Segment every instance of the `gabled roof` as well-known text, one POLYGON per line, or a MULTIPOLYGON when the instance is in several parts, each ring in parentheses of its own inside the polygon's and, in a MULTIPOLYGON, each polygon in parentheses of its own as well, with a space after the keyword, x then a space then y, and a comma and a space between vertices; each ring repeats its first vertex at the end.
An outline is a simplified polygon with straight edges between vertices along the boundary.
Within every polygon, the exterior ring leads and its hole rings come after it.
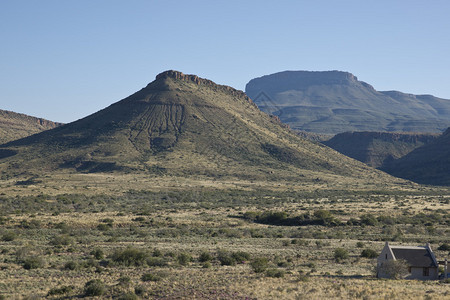
POLYGON ((410 266, 415 267, 437 267, 437 264, 433 255, 428 247, 414 247, 394 246, 390 246, 391 250, 394 255, 395 259, 399 260, 400 259, 406 260, 410 266))

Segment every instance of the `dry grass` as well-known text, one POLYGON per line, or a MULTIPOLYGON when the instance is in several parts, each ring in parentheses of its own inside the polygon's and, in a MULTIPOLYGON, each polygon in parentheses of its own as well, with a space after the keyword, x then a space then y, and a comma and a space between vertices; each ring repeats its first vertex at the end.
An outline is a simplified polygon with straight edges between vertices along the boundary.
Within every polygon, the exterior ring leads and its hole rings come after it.
MULTIPOLYGON (((380 251, 385 242, 372 239, 380 233, 381 228, 307 226, 303 228, 284 226, 273 226, 254 223, 236 217, 246 211, 261 210, 259 206, 203 208, 192 206, 188 209, 161 208, 149 214, 143 215, 117 211, 90 213, 73 212, 54 215, 47 213, 11 215, 1 229, 16 232, 17 236, 14 241, 0 241, 0 294, 10 298, 19 298, 31 295, 46 296, 50 289, 65 286, 73 286, 72 297, 82 295, 84 284, 91 279, 100 279, 106 284, 108 297, 116 297, 127 291, 132 292, 136 286, 144 289, 144 298, 165 299, 241 299, 247 297, 251 299, 330 299, 395 299, 400 298, 423 299, 446 299, 450 294, 450 285, 437 282, 429 282, 394 280, 378 280, 373 277, 374 260, 359 257, 362 249, 356 247, 356 242, 363 242, 365 247, 380 251), (64 270, 64 264, 69 261, 86 262, 93 257, 89 254, 95 247, 105 251, 107 261, 114 251, 128 246, 151 251, 158 249, 168 258, 168 267, 129 267, 111 264, 105 267, 85 267, 74 270, 64 270), (268 257, 271 267, 285 272, 284 278, 273 278, 253 272, 248 262, 234 266, 222 266, 214 259, 206 270, 197 259, 201 252, 206 251, 215 256, 219 250, 248 252, 252 257, 268 257), (16 259, 16 252, 23 248, 46 259, 44 267, 26 271, 16 259), (333 261, 333 250, 339 246, 349 250, 350 258, 340 263, 333 261), (180 266, 169 253, 189 253, 195 259, 186 266, 180 266), (142 274, 160 272, 167 274, 159 281, 141 281, 142 274), (53 246, 52 239, 59 235, 69 236, 72 241, 69 245, 53 246), (323 234, 325 238, 294 237, 308 232, 323 234), (23 221, 39 223, 37 228, 21 228, 23 221), (98 230, 97 225, 112 222, 112 228, 105 231, 98 230), (119 285, 119 277, 129 277, 130 283, 126 286, 119 285), (54 225, 62 222, 68 225, 63 229, 57 229, 54 225), (341 238, 332 237, 342 231, 341 238), (262 236, 251 236, 255 231, 262 236)), ((406 210, 411 212, 427 210, 431 212, 450 209, 449 204, 439 196, 407 196, 401 197, 371 196, 370 200, 363 198, 332 201, 326 198, 305 200, 298 203, 282 203, 272 209, 294 212, 326 208, 342 212, 338 217, 344 220, 365 213, 386 214, 394 211, 400 214, 406 210)), ((421 232, 405 233, 404 239, 432 239, 434 249, 448 237, 449 230, 445 226, 437 226, 434 234, 421 232)), ((437 250, 438 258, 447 254, 437 250)))
POLYGON ((149 190, 154 191, 200 189, 204 188, 226 190, 232 189, 245 190, 303 191, 330 190, 368 191, 373 190, 422 192, 441 190, 446 190, 442 188, 425 187, 393 178, 392 183, 381 183, 373 178, 353 178, 305 170, 302 177, 297 180, 276 180, 272 181, 265 178, 257 179, 245 179, 228 176, 217 178, 205 176, 162 176, 137 173, 129 174, 107 173, 95 173, 91 174, 60 172, 43 173, 30 184, 19 184, 31 178, 27 176, 19 176, 0 181, 0 187, 1 195, 14 196, 36 195, 43 194, 51 195, 70 194, 80 194, 93 195, 97 194, 120 195, 130 190, 149 190), (316 178, 313 180, 304 178, 316 178))

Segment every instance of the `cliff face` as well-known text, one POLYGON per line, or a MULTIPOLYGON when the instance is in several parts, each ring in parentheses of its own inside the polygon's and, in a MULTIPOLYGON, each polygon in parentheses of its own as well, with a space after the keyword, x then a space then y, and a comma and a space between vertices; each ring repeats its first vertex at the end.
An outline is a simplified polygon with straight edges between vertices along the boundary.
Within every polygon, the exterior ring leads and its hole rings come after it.
POLYGON ((395 176, 411 180, 418 183, 436 185, 443 185, 450 186, 450 127, 444 133, 434 140, 427 144, 414 150, 401 158, 387 162, 381 169, 395 176))
POLYGON ((252 79, 246 86, 246 93, 262 110, 278 116, 293 129, 326 134, 335 134, 350 131, 422 132, 441 132, 450 126, 450 100, 442 99, 428 95, 413 95, 394 91, 384 92, 377 91, 370 85, 357 79, 358 78, 350 73, 337 71, 316 72, 298 71, 286 71, 252 79))
POLYGON ((371 166, 377 168, 381 167, 392 160, 397 159, 406 155, 415 149, 434 141, 440 135, 436 134, 401 133, 376 132, 347 132, 336 135, 328 141, 322 142, 326 145, 347 156, 354 158, 371 166))
MULTIPOLYGON (((178 71, 172 70, 168 70, 157 75, 154 82, 161 82, 168 78, 175 80, 182 81, 189 83, 193 83, 197 85, 201 85, 206 87, 215 89, 217 91, 221 91, 229 94, 236 97, 241 97, 245 99, 251 103, 253 103, 252 101, 243 91, 237 90, 229 86, 216 84, 216 83, 210 80, 198 77, 197 75, 187 74, 178 71)), ((155 83, 153 82, 148 85, 155 83)))
POLYGON ((26 115, 3 110, 0 110, 0 144, 5 143, 47 130, 52 129, 63 124, 54 122, 40 118, 33 117, 26 115))

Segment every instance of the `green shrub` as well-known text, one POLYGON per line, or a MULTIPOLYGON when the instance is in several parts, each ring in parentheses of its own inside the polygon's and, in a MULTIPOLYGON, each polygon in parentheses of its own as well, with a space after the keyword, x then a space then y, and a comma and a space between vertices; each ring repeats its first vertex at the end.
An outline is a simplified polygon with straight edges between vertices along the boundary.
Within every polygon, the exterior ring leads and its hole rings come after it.
POLYGON ((312 269, 316 269, 316 264, 313 262, 309 262, 311 263, 306 264, 306 266, 312 269))
POLYGON ((331 212, 327 210, 318 210, 314 212, 314 216, 317 222, 321 225, 332 225, 337 222, 331 212))
POLYGON ((284 260, 278 260, 276 263, 278 267, 281 267, 285 268, 289 266, 289 265, 288 261, 284 260))
POLYGON ((256 258, 251 261, 250 266, 252 267, 253 271, 257 273, 261 273, 265 271, 267 269, 268 265, 268 259, 264 257, 258 257, 260 258, 256 258))
POLYGON ((243 216, 244 219, 252 221, 255 221, 261 214, 260 212, 250 211, 246 212, 245 212, 243 216))
POLYGON ((369 249, 368 248, 364 249, 361 253, 361 257, 370 258, 374 258, 378 257, 378 252, 372 249, 369 249))
POLYGON ((298 277, 298 281, 304 282, 308 282, 309 280, 309 276, 305 274, 302 273, 304 272, 300 272, 300 273, 298 277))
POLYGON ((380 223, 384 224, 385 225, 394 225, 396 222, 394 218, 390 216, 382 215, 381 215, 377 217, 377 221, 380 223))
POLYGON ((225 265, 232 266, 236 265, 236 261, 230 253, 226 251, 222 251, 222 250, 218 252, 217 257, 217 258, 221 264, 221 265, 225 265))
POLYGON ((155 257, 162 257, 163 255, 162 251, 158 249, 155 248, 153 251, 152 256, 155 257))
POLYGON ((102 259, 104 258, 104 254, 103 250, 99 248, 95 248, 90 254, 94 256, 94 258, 100 260, 98 259, 102 259))
POLYGON ((269 277, 280 278, 284 277, 285 273, 283 270, 275 269, 267 269, 266 272, 266 276, 269 277))
POLYGON ((128 276, 121 276, 118 280, 118 285, 125 287, 128 287, 129 286, 131 282, 131 278, 128 276))
POLYGON ((43 259, 40 257, 34 256, 32 257, 28 257, 24 259, 23 263, 23 267, 28 270, 31 269, 36 269, 41 268, 43 267, 45 263, 43 259))
POLYGON ((134 293, 127 293, 123 294, 116 299, 120 300, 135 300, 139 299, 137 295, 134 293))
POLYGON ((129 266, 141 266, 146 263, 147 263, 147 261, 150 256, 148 252, 144 250, 130 247, 122 250, 117 250, 112 254, 111 259, 115 262, 122 265, 129 266))
POLYGON ((186 266, 191 262, 192 258, 189 254, 183 252, 177 255, 177 261, 180 265, 185 266, 186 266))
POLYGON ((134 287, 134 293, 139 296, 144 296, 147 291, 145 287, 141 285, 134 287))
POLYGON ((2 216, 0 216, 0 225, 4 225, 8 220, 6 217, 2 216))
POLYGON ((146 273, 142 275, 141 280, 144 281, 159 281, 163 278, 158 274, 148 273, 146 273))
POLYGON ((87 296, 101 296, 106 293, 106 289, 104 284, 101 280, 97 279, 93 279, 95 280, 88 281, 85 285, 84 290, 84 295, 87 296))
POLYGON ((357 249, 358 248, 360 248, 364 247, 364 243, 360 241, 359 240, 356 244, 357 249))
POLYGON ((160 267, 167 266, 167 262, 164 258, 160 257, 148 257, 146 260, 146 264, 151 267, 160 267))
POLYGON ((334 251, 334 259, 338 262, 342 261, 343 260, 348 258, 349 256, 349 254, 347 250, 343 248, 336 248, 334 251))
POLYGON ((445 243, 441 245, 436 249, 440 250, 445 251, 450 251, 450 245, 447 243, 445 243))
POLYGON ((35 219, 30 221, 24 220, 21 221, 19 227, 26 229, 37 229, 41 228, 42 223, 38 220, 35 219))
POLYGON ((93 259, 94 258, 89 258, 88 260, 84 261, 81 263, 81 267, 86 268, 96 267, 95 268, 99 267, 99 262, 93 259))
POLYGON ((13 241, 15 238, 16 240, 17 234, 15 232, 11 231, 4 233, 1 238, 2 241, 6 242, 13 241))
POLYGON ((100 221, 107 224, 111 224, 111 227, 112 225, 114 222, 115 221, 111 218, 104 218, 106 219, 103 219, 100 221))
POLYGON ((69 270, 74 270, 78 268, 78 263, 74 261, 69 261, 65 263, 64 268, 64 269, 69 270))
POLYGON ((211 261, 212 259, 212 255, 208 252, 202 252, 199 257, 199 262, 204 262, 211 261))
POLYGON ((48 296, 60 295, 67 294, 72 292, 74 287, 72 286, 61 286, 63 287, 54 288, 50 289, 48 293, 48 296))
POLYGON ((55 236, 50 242, 51 245, 58 246, 67 246, 73 243, 73 239, 70 236, 66 235, 58 235, 60 236, 55 236))
POLYGON ((370 226, 374 226, 378 224, 378 220, 377 219, 374 215, 370 214, 365 214, 361 216, 360 219, 361 224, 362 224, 370 226))
POLYGON ((286 212, 278 211, 269 211, 263 213, 259 216, 257 218, 258 221, 265 224, 282 225, 287 218, 288 218, 288 214, 286 212))
POLYGON ((97 225, 97 229, 100 231, 108 231, 112 226, 113 225, 109 224, 102 223, 97 225))
POLYGON ((54 228, 62 230, 61 231, 61 232, 66 234, 70 232, 71 227, 65 223, 64 222, 60 222, 60 223, 55 224, 54 228))
POLYGON ((241 251, 237 251, 239 252, 235 252, 231 253, 231 257, 238 263, 244 263, 246 261, 250 260, 251 256, 249 253, 241 251))

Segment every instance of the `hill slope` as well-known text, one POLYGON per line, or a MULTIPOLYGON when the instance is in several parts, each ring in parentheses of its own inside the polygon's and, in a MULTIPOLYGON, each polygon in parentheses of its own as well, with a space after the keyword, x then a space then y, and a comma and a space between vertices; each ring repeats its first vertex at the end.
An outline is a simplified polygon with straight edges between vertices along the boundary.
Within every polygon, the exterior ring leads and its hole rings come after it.
POLYGON ((286 71, 252 79, 246 86, 246 93, 262 110, 275 115, 294 129, 319 133, 334 134, 350 131, 360 131, 443 132, 450 124, 450 100, 442 99, 427 95, 418 96, 394 91, 386 92, 379 92, 367 83, 360 81, 350 73, 337 71, 318 72, 296 71, 286 71))
POLYGON ((432 142, 416 149, 407 155, 397 160, 391 162, 382 168, 384 170, 395 176, 408 179, 418 183, 436 185, 450 185, 450 127, 439 137, 432 142))
POLYGON ((331 180, 336 181, 352 178, 350 182, 365 180, 372 183, 392 181, 391 177, 335 152, 331 149, 298 137, 273 118, 260 111, 244 93, 226 86, 218 85, 208 80, 174 71, 168 71, 158 75, 154 81, 138 92, 88 117, 52 130, 4 145, 0 151, 0 168, 4 175, 15 174, 39 175, 43 172, 61 170, 90 173, 103 172, 152 174, 156 176, 180 176, 186 178, 194 176, 204 176, 217 179, 228 177, 249 180, 288 180, 292 182, 303 181, 331 180))
POLYGON ((43 119, 29 116, 27 115, 4 110, 0 110, 0 144, 7 143, 7 142, 22 138, 36 133, 54 128, 63 124, 57 123, 43 119))
POLYGON ((409 153, 415 149, 420 147, 433 141, 438 137, 438 134, 399 133, 377 132, 345 132, 334 136, 334 137, 322 143, 347 156, 351 157, 376 168, 380 167, 384 164, 393 159, 397 159, 409 153))

